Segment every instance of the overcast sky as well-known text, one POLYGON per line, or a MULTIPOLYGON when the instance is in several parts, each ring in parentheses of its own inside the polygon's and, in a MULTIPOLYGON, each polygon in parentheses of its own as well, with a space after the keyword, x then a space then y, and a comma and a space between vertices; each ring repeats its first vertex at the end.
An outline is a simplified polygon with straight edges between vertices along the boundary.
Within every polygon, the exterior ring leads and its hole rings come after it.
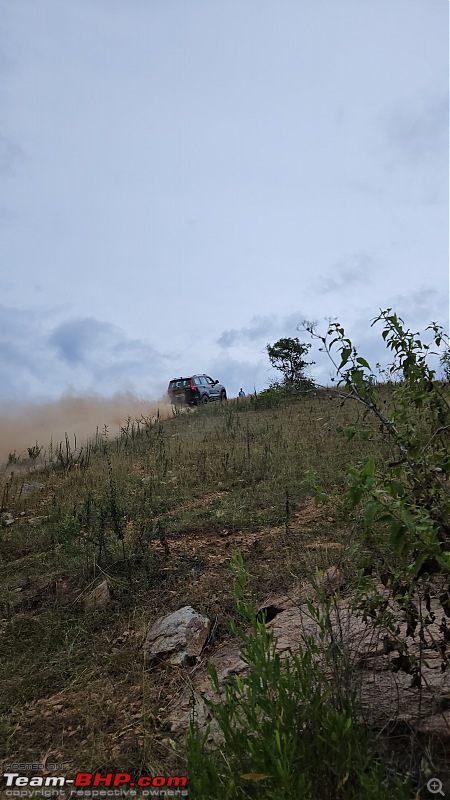
MULTIPOLYGON (((392 307, 416 330, 435 319, 448 327, 448 0, 93 0, 0 0, 0 400, 56 398, 68 391, 110 393, 126 389, 146 397, 160 397, 171 377, 204 371, 226 384, 229 394, 263 388, 271 378, 265 346, 281 336, 296 336, 300 320, 338 317, 367 357, 382 361, 383 347, 369 324, 380 308, 392 307)), ((329 366, 318 361, 315 374, 327 381, 329 366)))

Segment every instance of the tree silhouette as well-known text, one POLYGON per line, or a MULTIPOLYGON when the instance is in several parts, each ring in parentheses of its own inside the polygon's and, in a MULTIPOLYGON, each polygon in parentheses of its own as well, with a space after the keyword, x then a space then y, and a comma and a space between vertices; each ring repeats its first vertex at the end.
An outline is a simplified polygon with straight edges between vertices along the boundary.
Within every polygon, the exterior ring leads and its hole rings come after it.
POLYGON ((279 385, 289 391, 297 391, 309 388, 313 385, 312 381, 305 375, 305 368, 314 363, 306 361, 305 358, 312 344, 304 344, 297 338, 281 338, 272 345, 267 344, 267 351, 272 367, 280 371, 283 377, 282 381, 279 385))

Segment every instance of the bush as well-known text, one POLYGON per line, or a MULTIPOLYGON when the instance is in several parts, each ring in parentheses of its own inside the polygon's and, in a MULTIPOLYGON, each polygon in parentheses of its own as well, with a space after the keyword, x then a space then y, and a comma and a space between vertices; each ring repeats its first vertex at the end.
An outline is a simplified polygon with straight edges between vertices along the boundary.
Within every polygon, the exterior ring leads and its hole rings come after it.
POLYGON ((288 396, 288 392, 281 386, 279 384, 273 383, 266 389, 257 394, 251 396, 250 402, 255 409, 268 408, 277 408, 281 403, 285 402, 288 396))
POLYGON ((392 556, 392 583, 406 582, 408 591, 412 591, 421 576, 448 572, 450 565, 450 496, 448 488, 450 473, 450 403, 428 362, 429 358, 447 339, 440 326, 432 322, 428 328, 432 335, 431 343, 422 342, 418 334, 404 328, 403 320, 389 309, 380 313, 373 323, 384 322, 382 336, 395 358, 386 371, 392 383, 388 400, 377 384, 369 363, 358 354, 338 323, 331 324, 326 336, 318 336, 311 326, 311 334, 320 340, 331 358, 331 350, 335 345, 341 355, 337 370, 341 386, 346 389, 345 401, 356 401, 365 409, 360 425, 347 427, 344 431, 348 439, 358 435, 371 438, 377 429, 385 435, 391 450, 391 459, 379 468, 373 455, 350 467, 347 498, 351 509, 361 508, 365 535, 372 537, 372 544, 384 531, 388 535, 392 556))
MULTIPOLYGON (((338 800, 346 798, 384 799, 388 796, 396 800, 410 796, 398 778, 387 778, 370 745, 369 737, 358 720, 358 711, 354 693, 345 684, 342 673, 335 682, 327 676, 329 666, 346 674, 345 656, 332 645, 329 607, 310 607, 320 630, 319 642, 307 638, 300 652, 288 658, 276 654, 273 634, 257 619, 254 609, 243 601, 245 578, 241 560, 235 557, 234 566, 237 576, 235 587, 236 607, 242 621, 231 629, 242 641, 241 655, 249 667, 245 679, 233 674, 225 689, 225 697, 216 705, 208 703, 223 735, 224 743, 219 752, 207 752, 208 729, 203 735, 193 721, 188 734, 188 760, 192 796, 198 800, 253 798, 272 800, 338 800), (250 623, 251 633, 245 632, 245 623, 250 623)), ((210 665, 211 678, 217 693, 219 689, 217 673, 210 665)))

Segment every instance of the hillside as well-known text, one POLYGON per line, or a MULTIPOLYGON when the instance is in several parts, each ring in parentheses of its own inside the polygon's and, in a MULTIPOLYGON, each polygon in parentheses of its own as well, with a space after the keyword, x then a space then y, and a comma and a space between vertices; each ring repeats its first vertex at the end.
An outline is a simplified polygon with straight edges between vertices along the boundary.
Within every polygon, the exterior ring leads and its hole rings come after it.
POLYGON ((287 592, 295 581, 336 564, 346 573, 348 588, 357 574, 370 574, 378 566, 374 549, 363 541, 358 513, 349 511, 341 499, 350 464, 373 454, 381 467, 391 456, 391 445, 381 432, 369 441, 355 436, 346 441, 337 428, 357 422, 357 406, 326 391, 281 404, 250 397, 136 425, 131 419, 119 438, 110 441, 98 435, 78 458, 67 448, 65 462, 30 473, 13 471, 1 479, 2 523, 0 534, 2 624, 0 682, 2 761, 64 764, 64 773, 122 770, 149 775, 187 772, 185 754, 180 742, 174 742, 167 724, 167 709, 190 679, 192 668, 145 664, 143 645, 148 625, 159 617, 189 604, 213 622, 205 656, 229 639, 228 620, 235 615, 229 565, 232 552, 241 551, 249 575, 248 596, 258 603, 271 594, 287 592), (110 595, 104 604, 89 600, 91 590, 106 579, 110 595), (313 501, 318 489, 330 493, 329 502, 319 506, 313 501))

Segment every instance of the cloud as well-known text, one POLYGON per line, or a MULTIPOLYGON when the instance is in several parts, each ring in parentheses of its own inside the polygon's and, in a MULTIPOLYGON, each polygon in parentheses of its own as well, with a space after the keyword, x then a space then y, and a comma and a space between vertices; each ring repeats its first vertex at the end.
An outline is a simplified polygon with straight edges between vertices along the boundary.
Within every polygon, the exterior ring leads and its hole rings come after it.
POLYGON ((249 326, 239 329, 232 329, 223 332, 217 341, 219 346, 225 348, 229 348, 237 344, 247 341, 252 342, 264 336, 268 335, 273 330, 276 319, 274 316, 256 316, 251 319, 249 326))
POLYGON ((449 141, 448 124, 449 107, 447 95, 428 99, 419 108, 405 106, 397 108, 383 119, 384 136, 384 154, 385 170, 391 186, 400 178, 407 189, 406 197, 409 205, 415 198, 422 204, 430 206, 448 204, 448 145, 449 141))
POLYGON ((70 366, 85 365, 92 361, 93 357, 98 351, 109 347, 120 332, 113 324, 101 322, 93 318, 71 320, 60 324, 49 337, 49 344, 55 347, 60 358, 70 366))
POLYGON ((415 108, 404 108, 395 110, 386 121, 386 131, 388 142, 395 151, 397 158, 401 157, 404 161, 416 165, 429 162, 439 156, 447 158, 448 144, 448 125, 449 105, 447 96, 443 96, 437 99, 430 100, 419 110, 415 108))
POLYGON ((128 338, 125 332, 119 327, 91 317, 66 320, 54 325, 51 312, 40 309, 21 310, 0 305, 0 399, 11 400, 23 396, 47 398, 56 397, 75 387, 78 393, 93 391, 107 395, 118 391, 139 389, 158 397, 165 387, 169 355, 158 351, 145 341, 128 338))
POLYGON ((224 331, 217 340, 217 344, 222 348, 226 349, 247 344, 258 344, 265 347, 268 337, 275 338, 292 334, 294 337, 298 325, 306 316, 300 312, 294 312, 281 318, 275 315, 265 316, 256 316, 251 319, 248 325, 238 329, 233 329, 224 331))
POLYGON ((346 290, 356 285, 365 284, 370 280, 370 275, 373 268, 374 261, 372 257, 364 252, 359 252, 337 262, 332 268, 332 275, 324 279, 322 277, 315 287, 323 294, 337 291, 341 289, 346 290))

